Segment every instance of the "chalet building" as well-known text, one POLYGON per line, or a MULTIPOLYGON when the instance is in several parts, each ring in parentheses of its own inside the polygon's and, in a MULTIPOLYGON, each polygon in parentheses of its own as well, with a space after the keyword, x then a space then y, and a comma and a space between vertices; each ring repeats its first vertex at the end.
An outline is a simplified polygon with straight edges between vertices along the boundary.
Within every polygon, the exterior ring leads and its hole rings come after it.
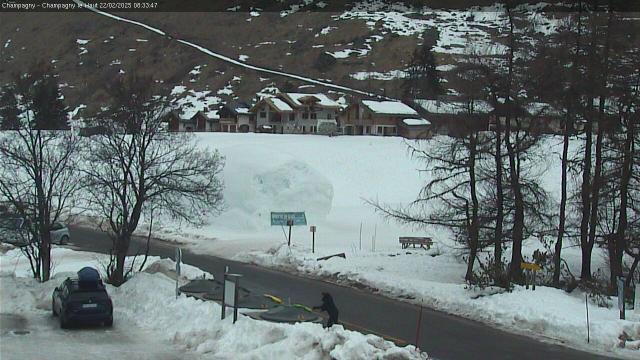
POLYGON ((295 119, 294 109, 287 103, 278 97, 264 97, 253 106, 250 110, 251 113, 255 114, 256 124, 255 132, 284 133, 284 124, 295 119))
POLYGON ((453 136, 461 136, 470 132, 476 132, 488 130, 494 131, 497 127, 498 121, 504 129, 508 119, 512 130, 525 130, 540 133, 559 133, 563 131, 562 113, 548 104, 539 102, 532 102, 519 106, 513 103, 500 102, 494 106, 485 100, 465 100, 450 98, 434 100, 418 99, 413 101, 418 107, 422 116, 428 119, 433 125, 434 132, 439 134, 453 136))
MULTIPOLYGON (((524 108, 531 117, 534 125, 534 130, 543 133, 562 134, 564 130, 564 121, 565 117, 563 112, 546 103, 538 102, 531 102, 524 105, 524 108)), ((573 126, 572 132, 575 132, 579 126, 573 126)))
POLYGON ((201 111, 188 111, 184 112, 172 111, 167 115, 165 120, 168 124, 169 131, 176 132, 206 132, 215 131, 218 126, 218 119, 208 116, 211 115, 201 111))
POLYGON ((462 101, 458 99, 440 99, 436 100, 426 99, 416 99, 414 102, 419 110, 420 114, 431 122, 433 132, 441 135, 460 136, 472 132, 487 130, 489 127, 489 115, 494 109, 488 102, 481 100, 474 100, 462 101))
POLYGON ((232 102, 227 104, 226 104, 218 110, 219 120, 219 128, 215 131, 228 132, 242 132, 240 133, 254 132, 256 128, 255 116, 250 111, 250 106, 243 102, 232 102))
MULTIPOLYGON (((340 116, 340 126, 344 135, 363 135, 394 136, 399 135, 399 130, 402 120, 407 119, 415 119, 420 115, 412 108, 401 102, 395 101, 361 100, 349 105, 340 116)), ((427 126, 424 122, 420 125, 413 123, 407 126, 427 126)))
POLYGON ((255 114, 256 131, 261 132, 302 134, 331 133, 337 129, 337 119, 340 109, 340 104, 323 94, 289 93, 280 93, 273 96, 263 98, 250 109, 251 113, 255 114))
MULTIPOLYGON (((559 134, 563 132, 563 113, 546 103, 534 102, 527 103, 521 106, 514 103, 505 103, 499 102, 489 114, 489 130, 496 130, 498 121, 503 129, 507 124, 507 119, 509 119, 509 125, 512 130, 524 130, 535 133, 541 134, 545 133, 550 134, 559 134)), ((576 124, 574 132, 581 125, 576 124)))

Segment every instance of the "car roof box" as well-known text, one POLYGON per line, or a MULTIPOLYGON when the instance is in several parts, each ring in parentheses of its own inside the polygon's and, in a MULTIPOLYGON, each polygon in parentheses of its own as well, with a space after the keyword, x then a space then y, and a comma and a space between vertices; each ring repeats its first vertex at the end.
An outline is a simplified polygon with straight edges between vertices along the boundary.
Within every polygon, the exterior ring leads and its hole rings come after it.
POLYGON ((99 272, 95 269, 91 267, 85 267, 77 272, 78 278, 78 285, 81 287, 96 287, 101 284, 101 280, 99 272))

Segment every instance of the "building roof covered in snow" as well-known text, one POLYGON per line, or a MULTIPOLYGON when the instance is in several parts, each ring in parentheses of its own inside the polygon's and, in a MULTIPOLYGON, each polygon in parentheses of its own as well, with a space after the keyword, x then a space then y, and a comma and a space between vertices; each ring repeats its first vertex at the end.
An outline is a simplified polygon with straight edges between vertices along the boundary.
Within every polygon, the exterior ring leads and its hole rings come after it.
POLYGON ((323 107, 338 108, 340 107, 340 104, 336 101, 328 97, 327 95, 319 93, 312 94, 304 93, 280 93, 285 99, 290 101, 295 107, 308 105, 310 103, 323 107))
POLYGON ((221 107, 220 112, 221 110, 221 116, 230 114, 234 116, 237 115, 250 115, 250 107, 247 103, 239 101, 232 101, 228 103, 221 107))
POLYGON ((362 104, 374 113, 385 115, 409 115, 414 116, 419 114, 416 111, 407 105, 399 101, 386 101, 366 100, 362 100, 362 104))
POLYGON ((428 120, 421 118, 406 118, 408 119, 403 119, 403 123, 406 125, 413 126, 426 126, 431 124, 428 120))
POLYGON ((267 97, 263 98, 263 100, 269 103, 277 110, 283 112, 290 112, 294 110, 291 106, 281 99, 277 97, 267 97))

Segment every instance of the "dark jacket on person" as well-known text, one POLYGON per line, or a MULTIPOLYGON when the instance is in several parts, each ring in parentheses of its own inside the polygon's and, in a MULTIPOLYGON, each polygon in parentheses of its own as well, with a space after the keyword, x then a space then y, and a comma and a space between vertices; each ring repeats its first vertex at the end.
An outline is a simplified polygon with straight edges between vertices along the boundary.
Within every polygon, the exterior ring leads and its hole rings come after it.
POLYGON ((328 312, 329 317, 327 324, 327 328, 338 322, 338 317, 339 313, 337 308, 332 297, 329 293, 322 293, 322 305, 313 308, 316 309, 328 312))

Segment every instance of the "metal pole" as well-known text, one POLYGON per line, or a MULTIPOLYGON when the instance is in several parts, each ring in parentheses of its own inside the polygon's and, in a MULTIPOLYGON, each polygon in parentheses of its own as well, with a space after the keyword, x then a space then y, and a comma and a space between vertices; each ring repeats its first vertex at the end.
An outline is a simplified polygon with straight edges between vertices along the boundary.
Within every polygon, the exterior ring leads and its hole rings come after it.
POLYGON ((288 242, 288 246, 290 247, 291 239, 291 230, 292 226, 290 224, 289 226, 288 242))
POLYGON ((239 277, 236 277, 234 283, 235 283, 234 286, 235 289, 234 294, 234 308, 233 323, 235 324, 236 320, 237 322, 238 314, 238 299, 239 281, 239 277))
POLYGON ((532 286, 532 290, 535 291, 536 285, 536 276, 537 272, 536 270, 532 270, 532 275, 533 279, 532 286))
POLYGON ((421 326, 423 310, 423 307, 421 303, 418 319, 416 332, 415 345, 418 349, 419 347, 419 341, 421 326))
POLYGON ((585 293, 585 299, 586 315, 587 333, 587 341, 589 344, 590 340, 590 329, 589 318, 588 299, 588 295, 589 294, 585 293))
POLYGON ((225 274, 223 275, 223 279, 222 294, 221 320, 224 320, 225 316, 226 309, 225 298, 226 278, 227 278, 226 274, 226 270, 225 269, 225 274))
POLYGON ((312 232, 312 253, 315 253, 315 232, 316 231, 312 232))

